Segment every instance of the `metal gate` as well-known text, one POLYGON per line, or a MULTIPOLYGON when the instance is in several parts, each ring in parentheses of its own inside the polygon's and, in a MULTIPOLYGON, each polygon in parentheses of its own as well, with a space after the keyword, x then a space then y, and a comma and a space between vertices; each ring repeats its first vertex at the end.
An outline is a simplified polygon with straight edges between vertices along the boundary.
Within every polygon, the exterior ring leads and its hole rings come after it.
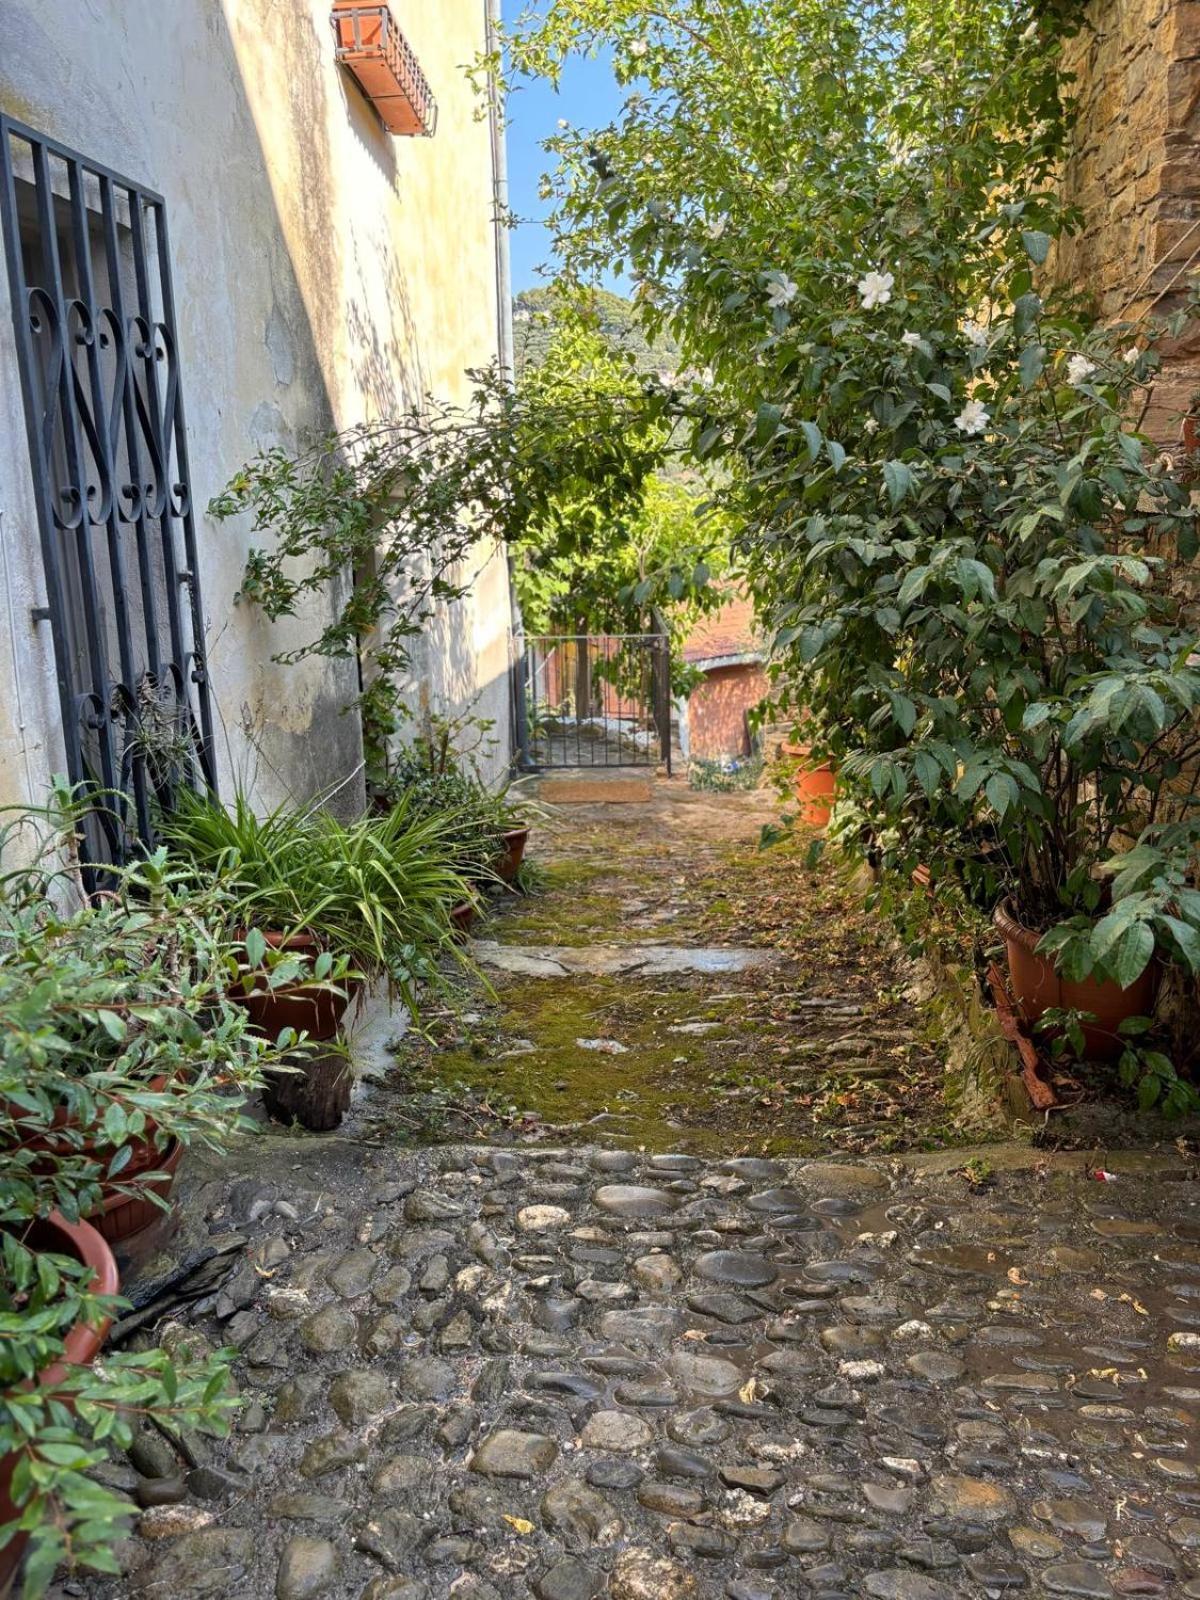
POLYGON ((663 634, 635 635, 559 635, 526 637, 517 710, 517 740, 524 769, 566 768, 654 767, 671 761, 671 704, 669 639, 663 634))
POLYGON ((155 806, 168 806, 180 783, 215 783, 194 530, 164 202, 160 195, 0 115, 0 207, 48 602, 32 616, 52 629, 68 777, 94 794, 86 847, 92 862, 122 861, 152 837, 155 806))

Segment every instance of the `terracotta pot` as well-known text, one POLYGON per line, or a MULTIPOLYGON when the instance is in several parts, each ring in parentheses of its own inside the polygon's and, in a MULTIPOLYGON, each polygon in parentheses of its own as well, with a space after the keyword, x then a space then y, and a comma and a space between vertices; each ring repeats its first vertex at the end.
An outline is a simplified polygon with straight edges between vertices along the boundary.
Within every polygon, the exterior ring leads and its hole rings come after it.
POLYGON ((466 942, 478 916, 478 908, 473 901, 464 901, 451 908, 449 915, 454 937, 458 942, 466 942))
MULTIPOLYGON (((51 1128, 16 1141, 16 1148, 46 1152, 50 1158, 68 1157, 74 1154, 85 1154, 106 1162, 115 1147, 110 1140, 90 1136, 77 1143, 66 1137, 56 1137, 55 1130, 79 1125, 64 1106, 56 1112, 51 1128)), ((158 1124, 147 1117, 143 1135, 126 1141, 133 1146, 133 1155, 122 1173, 127 1179, 142 1171, 149 1170, 155 1163, 158 1153, 154 1142, 158 1124)), ((159 1074, 144 1085, 148 1092, 162 1093, 169 1082, 167 1075, 159 1074)), ((6 1108, 8 1114, 18 1119, 25 1113, 7 1101, 6 1108)), ((45 1163, 35 1162, 32 1171, 44 1171, 51 1164, 49 1160, 45 1163)))
POLYGON ((515 881, 524 856, 530 832, 528 825, 507 831, 502 836, 503 851, 495 863, 495 873, 503 882, 510 883, 515 881))
POLYGON ((1124 1046, 1117 1029, 1129 1017, 1151 1014, 1160 971, 1153 961, 1133 984, 1124 988, 1112 981, 1102 981, 1095 978, 1073 981, 1060 976, 1052 957, 1036 952, 1042 935, 1024 926, 1018 919, 1011 899, 997 906, 993 919, 1005 942, 1012 989, 1019 1013, 1028 1027, 1033 1028, 1049 1009, 1077 1010, 1091 1013, 1096 1021, 1082 1024, 1087 1054, 1092 1059, 1109 1060, 1118 1055, 1124 1046))
POLYGON ((812 749, 811 745, 785 742, 781 744, 781 753, 797 760, 798 764, 793 776, 793 786, 798 804, 800 821, 814 828, 823 828, 828 824, 836 791, 836 775, 831 764, 807 765, 812 749))
POLYGON ((150 1141, 137 1141, 138 1148, 129 1165, 119 1177, 127 1184, 141 1172, 155 1171, 163 1175, 138 1184, 141 1194, 107 1193, 100 1211, 89 1217, 89 1223, 111 1244, 122 1243, 140 1234, 169 1214, 146 1195, 153 1192, 165 1200, 172 1191, 182 1154, 182 1144, 174 1138, 161 1154, 150 1141))
MULTIPOLYGON (((115 1295, 119 1288, 118 1270, 111 1249, 95 1228, 86 1223, 70 1223, 57 1211, 33 1223, 25 1237, 33 1248, 74 1258, 93 1269, 92 1287, 97 1294, 115 1295)), ((81 1323, 72 1328, 66 1338, 63 1357, 39 1374, 36 1382, 40 1389, 52 1389, 62 1381, 69 1365, 89 1365, 99 1351, 110 1324, 106 1319, 96 1329, 81 1323)), ((27 1535, 18 1535, 0 1550, 0 1594, 6 1593, 22 1557, 27 1540, 27 1535)), ((9 1493, 16 1457, 0 1458, 0 1526, 12 1520, 18 1515, 9 1493)))
MULTIPOLYGON (((260 1032, 273 1039, 286 1027, 305 1032, 315 1041, 332 1039, 358 985, 352 982, 340 984, 341 993, 314 984, 292 983, 272 990, 264 984, 233 996, 248 1012, 254 1025, 260 1032)), ((270 948, 296 953, 314 959, 320 952, 319 941, 308 932, 289 935, 268 931, 263 934, 270 948)))

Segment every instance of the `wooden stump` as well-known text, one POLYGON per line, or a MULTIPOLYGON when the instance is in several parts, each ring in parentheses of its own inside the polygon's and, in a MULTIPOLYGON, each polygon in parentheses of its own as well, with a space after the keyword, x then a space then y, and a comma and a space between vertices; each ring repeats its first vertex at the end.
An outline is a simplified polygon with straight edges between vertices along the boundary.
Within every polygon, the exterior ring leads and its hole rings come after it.
POLYGON ((353 1083, 352 1063, 343 1049, 322 1049, 318 1045, 311 1054, 298 1058, 296 1071, 268 1074, 263 1090, 264 1102, 270 1115, 278 1121, 297 1121, 312 1132, 330 1131, 339 1125, 349 1105, 353 1083))

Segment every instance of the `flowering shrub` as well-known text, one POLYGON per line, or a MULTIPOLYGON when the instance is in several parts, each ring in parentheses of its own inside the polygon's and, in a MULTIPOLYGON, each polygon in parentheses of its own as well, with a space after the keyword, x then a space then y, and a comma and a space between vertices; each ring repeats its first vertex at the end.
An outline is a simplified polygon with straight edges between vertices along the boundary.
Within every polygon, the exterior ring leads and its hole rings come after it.
POLYGON ((1055 284, 1049 265, 1055 237, 1075 224, 1054 187, 1070 108, 1059 56, 1082 6, 991 0, 966 8, 919 0, 881 9, 849 0, 715 8, 704 1, 558 0, 517 27, 512 48, 519 67, 553 76, 568 51, 611 46, 630 93, 614 125, 555 137, 558 247, 569 275, 622 265, 636 278, 647 329, 668 323, 685 359, 714 377, 691 407, 696 454, 724 463, 747 582, 773 630, 784 696, 866 820, 856 837, 906 872, 921 859, 939 876, 964 858, 997 896, 1007 892, 1070 977, 1094 973, 1127 985, 1158 955, 1200 970, 1200 897, 1190 884, 1200 688, 1193 630, 1174 590, 1175 564, 1197 554, 1196 512, 1185 489, 1138 429, 1159 364, 1158 345, 1186 320, 1098 327, 1082 296, 1055 284))

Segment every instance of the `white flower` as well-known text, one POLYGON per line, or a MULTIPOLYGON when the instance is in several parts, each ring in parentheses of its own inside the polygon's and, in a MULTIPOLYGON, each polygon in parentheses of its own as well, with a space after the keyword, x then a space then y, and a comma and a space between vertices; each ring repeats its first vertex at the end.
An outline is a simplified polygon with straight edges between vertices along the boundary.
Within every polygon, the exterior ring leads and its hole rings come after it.
POLYGON ((923 341, 923 336, 919 333, 911 331, 905 331, 902 336, 901 343, 905 346, 912 349, 916 349, 920 347, 923 341))
POLYGON ((1127 365, 1133 365, 1139 360, 1142 353, 1138 346, 1134 345, 1124 351, 1121 358, 1127 365))
POLYGON ((788 191, 788 181, 786 176, 775 181, 772 186, 774 193, 778 196, 783 196, 788 191))
POLYGON ((863 426, 866 433, 873 436, 879 430, 879 423, 877 419, 872 416, 867 418, 863 426))
POLYGON ((857 289, 862 299, 863 308, 869 310, 889 302, 892 297, 892 290, 895 281, 893 273, 871 270, 857 284, 857 289))
POLYGON ((1067 373, 1068 381, 1073 385, 1080 385, 1093 376, 1096 370, 1095 365, 1083 355, 1077 353, 1070 357, 1067 364, 1067 373))
POLYGON ((629 46, 630 54, 638 58, 644 57, 648 49, 648 44, 645 38, 638 38, 630 42, 629 46))
POLYGON ((982 433, 990 420, 989 414, 981 402, 972 399, 965 403, 963 409, 955 419, 955 425, 963 434, 973 435, 982 433))
POLYGON ((798 285, 781 272, 767 287, 767 302, 772 310, 787 308, 799 291, 798 285))
POLYGON ((988 331, 982 324, 972 320, 967 320, 963 325, 963 333, 969 344, 978 347, 986 347, 989 338, 988 331))
POLYGON ((560 118, 557 121, 557 125, 560 130, 564 130, 568 128, 569 124, 567 120, 568 119, 560 118))
POLYGON ((706 232, 709 239, 715 241, 720 240, 726 230, 729 220, 727 216, 721 215, 707 225, 706 232))

